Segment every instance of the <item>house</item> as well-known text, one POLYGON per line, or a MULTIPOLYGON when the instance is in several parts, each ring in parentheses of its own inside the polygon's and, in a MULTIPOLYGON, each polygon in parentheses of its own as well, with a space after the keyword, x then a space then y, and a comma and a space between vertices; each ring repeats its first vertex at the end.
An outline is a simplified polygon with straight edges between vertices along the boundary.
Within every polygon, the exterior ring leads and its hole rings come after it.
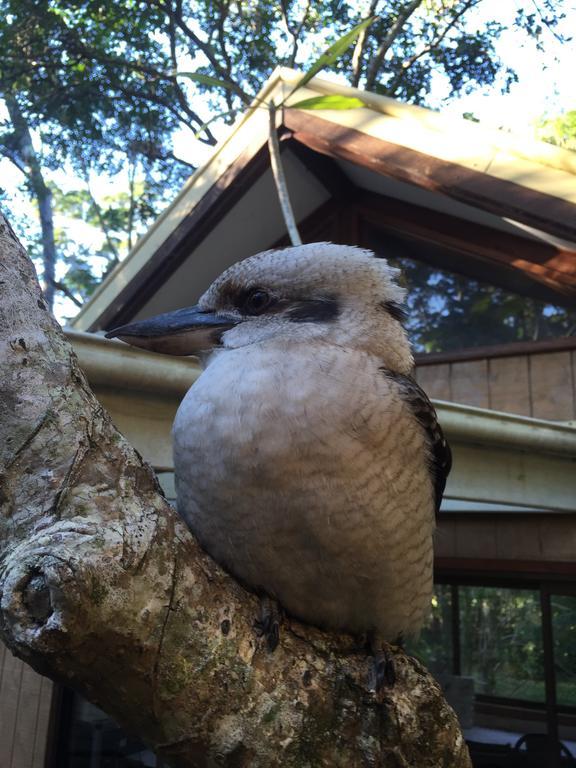
MULTIPOLYGON (((261 101, 288 99, 277 121, 288 185, 304 241, 325 240, 362 245, 386 255, 400 256, 535 300, 570 308, 576 307, 576 158, 573 153, 459 120, 315 78, 292 96, 297 73, 279 69, 205 166, 196 172, 171 204, 76 317, 69 336, 97 394, 118 425, 156 469, 169 497, 174 495, 169 430, 179 400, 199 372, 194 360, 161 357, 107 341, 95 333, 122 323, 191 304, 226 266, 252 253, 287 243, 269 164, 267 111, 261 101), (358 109, 307 111, 289 105, 319 95, 359 95, 366 105, 358 109)), ((576 743, 576 530, 576 336, 548 340, 466 348, 417 356, 416 377, 435 402, 454 453, 454 467, 439 520, 436 547, 437 590, 432 621, 417 649, 454 690, 460 691, 462 714, 476 765, 534 765, 529 761, 549 746, 543 734, 576 743), (473 712, 470 708, 472 685, 476 688, 473 712)), ((50 768, 64 766, 67 754, 107 743, 139 752, 92 707, 41 679, 5 652, 0 687, 0 764, 16 768, 41 765, 48 748, 50 768)), ((144 752, 133 765, 154 765, 144 752)))

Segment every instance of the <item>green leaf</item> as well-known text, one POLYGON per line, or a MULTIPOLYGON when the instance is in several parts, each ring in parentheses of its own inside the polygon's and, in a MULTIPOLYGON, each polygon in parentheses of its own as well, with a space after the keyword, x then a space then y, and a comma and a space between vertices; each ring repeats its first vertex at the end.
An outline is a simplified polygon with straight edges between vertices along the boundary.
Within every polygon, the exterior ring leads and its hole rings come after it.
POLYGON ((302 87, 312 79, 317 73, 337 60, 350 46, 361 32, 372 24, 376 20, 377 16, 373 16, 366 19, 354 27, 334 43, 317 59, 293 88, 289 95, 291 95, 298 89, 302 87))
POLYGON ((367 106, 361 99, 355 97, 334 95, 326 95, 324 96, 314 97, 297 102, 288 106, 291 108, 306 110, 320 110, 324 109, 341 110, 347 110, 367 106))
POLYGON ((207 127, 217 120, 224 118, 236 112, 236 110, 228 110, 230 111, 221 112, 215 115, 203 124, 194 132, 193 137, 194 139, 198 139, 200 137, 207 127))
POLYGON ((173 74, 178 77, 185 77, 197 83, 208 86, 225 88, 230 90, 234 90, 234 84, 208 75, 192 72, 181 72, 177 71, 173 74))

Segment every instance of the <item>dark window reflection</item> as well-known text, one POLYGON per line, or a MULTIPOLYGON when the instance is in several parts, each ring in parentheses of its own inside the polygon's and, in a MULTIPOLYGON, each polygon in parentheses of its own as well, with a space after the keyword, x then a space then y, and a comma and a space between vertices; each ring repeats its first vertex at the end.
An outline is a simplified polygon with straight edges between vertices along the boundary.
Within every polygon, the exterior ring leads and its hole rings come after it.
POLYGON ((547 667, 554 672, 556 702, 547 697, 543 636, 544 621, 539 584, 527 589, 493 586, 437 584, 432 601, 430 619, 418 639, 409 643, 408 651, 422 660, 435 675, 459 718, 469 747, 474 768, 576 768, 576 595, 567 587, 565 595, 551 594, 551 614, 554 662, 547 667))
POLYGON ((57 753, 50 768, 168 768, 140 740, 129 735, 102 711, 72 691, 64 690, 62 698, 61 713, 57 753))
POLYGON ((542 642, 542 618, 538 591, 485 587, 464 587, 459 587, 462 673, 474 678, 476 693, 534 702, 545 702, 544 666, 542 642))
POLYGON ((576 707, 576 596, 566 596, 552 595, 551 601, 553 633, 555 670, 556 674, 556 695, 558 704, 572 707, 576 707))
POLYGON ((432 600, 430 618, 417 639, 410 643, 410 652, 425 663, 429 670, 437 675, 453 672, 452 623, 453 619, 452 612, 452 602, 451 595, 452 589, 451 585, 436 584, 432 600))

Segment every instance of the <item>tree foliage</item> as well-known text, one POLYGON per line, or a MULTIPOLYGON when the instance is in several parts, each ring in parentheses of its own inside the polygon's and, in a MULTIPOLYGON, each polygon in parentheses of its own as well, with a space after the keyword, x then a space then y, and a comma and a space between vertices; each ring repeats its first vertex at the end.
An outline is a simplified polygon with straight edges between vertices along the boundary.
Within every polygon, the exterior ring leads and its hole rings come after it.
MULTIPOLYGON (((446 83, 453 97, 485 85, 507 89, 516 76, 509 62, 502 62, 495 49, 507 22, 479 15, 487 0, 372 0, 360 3, 325 0, 236 0, 184 2, 180 0, 72 0, 43 3, 32 0, 0 0, 0 45, 4 54, 0 69, 0 95, 8 109, 0 128, 0 152, 19 168, 29 192, 41 211, 42 243, 48 295, 57 283, 80 303, 91 290, 101 271, 91 276, 91 261, 79 245, 73 258, 74 242, 55 235, 53 218, 69 189, 56 196, 48 180, 56 169, 66 168, 78 178, 77 193, 85 193, 96 173, 127 178, 129 195, 116 201, 119 216, 127 226, 122 240, 129 246, 136 222, 142 229, 181 185, 192 166, 174 155, 173 138, 176 131, 186 131, 191 142, 216 143, 211 128, 214 116, 223 112, 228 123, 247 105, 277 64, 307 69, 326 47, 340 39, 364 18, 375 15, 374 22, 362 30, 355 43, 326 66, 350 83, 412 103, 426 104, 438 79, 446 83), (57 281, 55 260, 73 261, 57 281), (147 203, 139 204, 135 181, 147 203), (177 75, 193 71, 193 78, 177 75), (87 273, 80 281, 78 269, 87 273)), ((543 30, 552 32, 563 15, 558 3, 542 0, 527 14, 520 3, 516 23, 527 35, 541 39, 543 30)), ((105 241, 111 240, 105 221, 96 222, 105 241)), ((110 261, 110 265, 126 251, 122 246, 110 261)))
MULTIPOLYGON (((453 674, 455 669, 454 630, 458 627, 459 660, 460 674, 474 678, 475 693, 542 704, 546 700, 544 658, 542 635, 543 618, 539 592, 534 589, 436 584, 429 622, 418 639, 411 644, 410 651, 423 659, 436 675, 453 674), (458 602, 452 600, 457 590, 458 602)), ((574 640, 576 636, 576 597, 572 595, 551 594, 551 616, 553 633, 555 678, 558 704, 562 706, 576 706, 576 657, 574 640)))
POLYGON ((407 258, 399 258, 392 261, 402 269, 404 283, 408 288, 408 314, 407 328, 416 352, 452 351, 470 347, 538 340, 576 334, 576 312, 513 293, 501 288, 450 272, 407 258))
POLYGON ((541 139, 560 147, 576 151, 576 110, 571 110, 555 117, 550 117, 543 119, 538 127, 538 134, 541 139))

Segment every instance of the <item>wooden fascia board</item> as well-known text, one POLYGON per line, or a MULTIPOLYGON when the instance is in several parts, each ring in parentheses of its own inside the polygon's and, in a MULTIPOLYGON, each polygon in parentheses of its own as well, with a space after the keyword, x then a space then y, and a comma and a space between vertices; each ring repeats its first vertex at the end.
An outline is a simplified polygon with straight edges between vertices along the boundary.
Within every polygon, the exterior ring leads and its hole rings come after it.
POLYGON ((455 557, 437 557, 435 561, 435 575, 440 578, 458 576, 462 579, 467 577, 474 578, 493 576, 508 577, 521 576, 525 578, 528 574, 535 579, 566 578, 572 581, 576 578, 576 563, 564 561, 540 560, 517 560, 512 558, 490 559, 455 557))
POLYGON ((232 208, 245 192, 269 167, 267 144, 259 142, 246 148, 216 181, 190 213, 178 225, 127 285, 123 287, 88 330, 93 331, 130 321, 158 289, 174 273, 187 257, 232 208))
POLYGON ((286 109, 284 115, 284 124, 295 140, 316 151, 338 159, 346 160, 377 173, 429 190, 440 193, 500 216, 506 217, 565 239, 576 240, 576 206, 561 198, 552 196, 501 178, 425 154, 416 150, 374 137, 353 128, 335 123, 296 109, 286 109))
POLYGON ((362 218, 377 226, 392 230, 468 254, 491 263, 500 264, 521 272, 531 279, 545 285, 558 293, 571 298, 576 298, 576 251, 570 251, 552 244, 493 228, 372 192, 358 190, 355 206, 362 218))

